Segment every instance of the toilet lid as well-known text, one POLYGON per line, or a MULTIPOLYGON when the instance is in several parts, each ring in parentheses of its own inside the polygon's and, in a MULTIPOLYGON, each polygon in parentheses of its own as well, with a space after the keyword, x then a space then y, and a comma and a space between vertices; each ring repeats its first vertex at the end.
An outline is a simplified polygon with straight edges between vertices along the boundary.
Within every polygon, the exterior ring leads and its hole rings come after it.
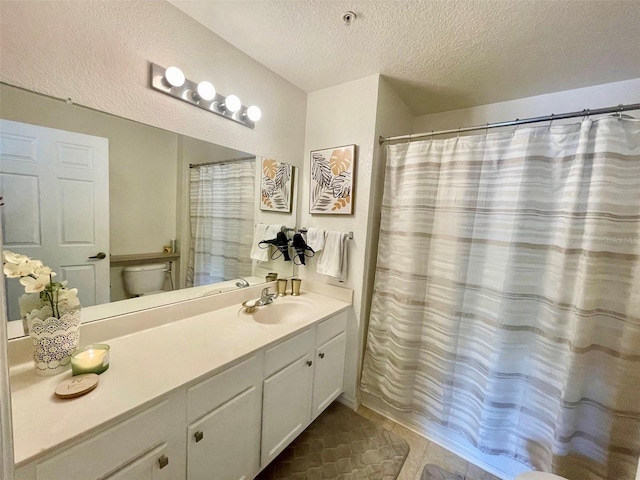
POLYGON ((514 480, 568 480, 563 477, 553 474, 544 472, 526 472, 517 476, 514 480))

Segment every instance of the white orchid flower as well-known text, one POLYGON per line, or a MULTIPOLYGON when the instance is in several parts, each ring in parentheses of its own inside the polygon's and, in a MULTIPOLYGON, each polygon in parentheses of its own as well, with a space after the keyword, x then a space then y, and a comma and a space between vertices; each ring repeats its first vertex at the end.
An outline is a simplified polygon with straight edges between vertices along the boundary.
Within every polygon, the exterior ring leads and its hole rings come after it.
POLYGON ((57 275, 56 273, 52 271, 50 267, 44 266, 41 265, 33 270, 33 274, 38 275, 49 275, 52 277, 57 275))
POLYGON ((50 275, 41 274, 34 277, 28 276, 20 278, 20 282, 25 288, 25 293, 34 293, 43 291, 50 282, 50 275))
POLYGON ((26 294, 20 298, 20 304, 21 314, 30 318, 35 315, 54 315, 58 317, 65 312, 80 309, 80 303, 77 294, 77 289, 66 289, 66 281, 61 283, 52 282, 52 277, 57 276, 50 267, 44 265, 42 261, 31 259, 27 256, 6 250, 2 252, 4 262, 3 271, 8 278, 19 278, 20 283, 25 287, 26 294))
POLYGON ((78 292, 79 291, 75 288, 71 289, 60 289, 58 296, 58 308, 62 311, 71 311, 76 309, 80 307, 80 302, 77 296, 78 292))
POLYGON ((3 253, 3 259, 5 263, 18 264, 25 263, 29 261, 29 257, 25 255, 19 254, 6 250, 3 253))
POLYGON ((10 263, 6 263, 3 268, 3 272, 7 278, 13 278, 24 277, 29 275, 33 273, 33 268, 27 263, 22 263, 16 264, 10 263))

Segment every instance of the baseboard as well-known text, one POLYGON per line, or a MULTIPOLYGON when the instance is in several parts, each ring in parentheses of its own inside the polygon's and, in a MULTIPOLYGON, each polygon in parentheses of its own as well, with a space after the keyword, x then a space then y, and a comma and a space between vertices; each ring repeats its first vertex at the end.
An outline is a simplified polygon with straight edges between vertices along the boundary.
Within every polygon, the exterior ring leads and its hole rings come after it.
POLYGON ((343 394, 342 394, 335 400, 339 402, 340 403, 353 410, 353 411, 357 410, 360 405, 360 402, 356 399, 354 399, 343 394))
POLYGON ((457 455, 467 461, 503 480, 511 480, 521 473, 532 470, 530 467, 505 456, 492 455, 486 454, 476 449, 470 442, 460 435, 425 419, 419 421, 416 415, 398 411, 375 396, 364 392, 360 392, 360 399, 362 405, 380 414, 407 428, 457 455))

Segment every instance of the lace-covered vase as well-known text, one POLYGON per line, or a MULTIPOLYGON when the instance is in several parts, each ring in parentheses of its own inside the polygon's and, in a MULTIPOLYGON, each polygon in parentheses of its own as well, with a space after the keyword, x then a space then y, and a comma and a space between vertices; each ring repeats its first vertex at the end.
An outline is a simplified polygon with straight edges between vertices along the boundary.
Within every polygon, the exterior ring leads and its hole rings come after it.
POLYGON ((28 314, 29 333, 32 340, 34 363, 37 375, 46 376, 62 373, 70 368, 71 354, 77 349, 79 342, 80 308, 62 314, 60 319, 50 315, 51 309, 34 310, 28 314))

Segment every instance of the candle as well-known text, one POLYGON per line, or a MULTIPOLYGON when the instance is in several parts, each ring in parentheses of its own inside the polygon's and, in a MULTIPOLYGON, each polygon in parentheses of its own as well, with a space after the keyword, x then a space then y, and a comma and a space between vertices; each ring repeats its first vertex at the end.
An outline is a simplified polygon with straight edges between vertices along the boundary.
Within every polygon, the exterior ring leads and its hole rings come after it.
POLYGON ((109 368, 109 345, 105 344, 95 344, 86 346, 80 348, 73 353, 71 357, 72 372, 73 376, 82 374, 91 373, 101 374, 109 368))

